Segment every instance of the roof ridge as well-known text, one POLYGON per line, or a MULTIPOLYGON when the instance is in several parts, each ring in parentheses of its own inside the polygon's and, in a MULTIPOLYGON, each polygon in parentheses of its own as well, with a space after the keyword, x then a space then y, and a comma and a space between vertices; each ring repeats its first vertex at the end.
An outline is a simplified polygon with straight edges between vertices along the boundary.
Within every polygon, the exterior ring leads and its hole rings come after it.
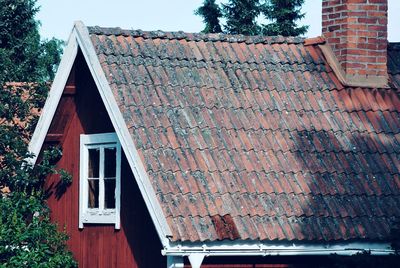
POLYGON ((220 33, 212 33, 208 34, 200 33, 189 33, 181 31, 174 31, 168 32, 159 30, 155 31, 131 30, 123 29, 116 27, 111 27, 89 26, 88 29, 90 34, 101 35, 109 35, 124 36, 141 37, 145 39, 153 39, 160 38, 158 39, 179 40, 184 39, 188 41, 208 41, 213 42, 222 41, 232 43, 239 43, 256 44, 260 43, 267 44, 300 44, 304 43, 305 38, 299 37, 268 36, 263 36, 259 35, 253 36, 239 35, 235 35, 220 33))

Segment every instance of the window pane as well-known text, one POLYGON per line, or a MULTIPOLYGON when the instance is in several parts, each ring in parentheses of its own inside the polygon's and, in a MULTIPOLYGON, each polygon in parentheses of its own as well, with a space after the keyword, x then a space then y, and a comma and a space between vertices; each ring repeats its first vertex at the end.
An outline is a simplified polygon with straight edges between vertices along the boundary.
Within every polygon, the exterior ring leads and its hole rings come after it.
POLYGON ((99 206, 99 180, 97 179, 92 179, 88 180, 88 191, 89 189, 88 198, 88 208, 98 208, 99 206))
POLYGON ((105 160, 104 158, 105 164, 104 170, 105 174, 105 177, 115 177, 116 175, 116 148, 106 148, 105 147, 104 152, 105 160))
POLYGON ((115 196, 116 180, 114 179, 106 179, 104 180, 105 190, 105 202, 104 207, 107 209, 111 209, 115 208, 115 196))
POLYGON ((97 149, 90 149, 88 150, 89 154, 89 160, 88 177, 91 178, 98 178, 99 176, 99 165, 100 151, 97 147, 97 149))

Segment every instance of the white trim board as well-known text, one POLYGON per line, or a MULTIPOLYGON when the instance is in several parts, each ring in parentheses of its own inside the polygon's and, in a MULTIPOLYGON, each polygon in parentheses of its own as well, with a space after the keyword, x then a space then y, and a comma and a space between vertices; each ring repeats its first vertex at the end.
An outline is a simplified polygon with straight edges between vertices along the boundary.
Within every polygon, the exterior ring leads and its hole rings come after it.
POLYGON ((80 48, 86 61, 88 67, 94 80, 102 100, 107 111, 119 140, 124 151, 136 181, 141 192, 164 249, 169 247, 169 238, 172 234, 152 186, 125 122, 115 100, 92 43, 90 39, 88 29, 81 21, 75 23, 59 68, 47 99, 37 126, 35 130, 31 141, 29 145, 29 149, 35 156, 30 160, 33 165, 36 161, 41 149, 53 118, 72 67, 77 55, 78 47, 80 48))
POLYGON ((34 157, 29 160, 31 164, 35 164, 43 144, 46 136, 62 95, 65 86, 68 78, 70 74, 77 55, 78 49, 78 45, 76 41, 76 36, 74 28, 69 37, 69 39, 53 82, 46 101, 41 113, 41 115, 38 122, 30 142, 28 149, 30 152, 34 153, 34 157))

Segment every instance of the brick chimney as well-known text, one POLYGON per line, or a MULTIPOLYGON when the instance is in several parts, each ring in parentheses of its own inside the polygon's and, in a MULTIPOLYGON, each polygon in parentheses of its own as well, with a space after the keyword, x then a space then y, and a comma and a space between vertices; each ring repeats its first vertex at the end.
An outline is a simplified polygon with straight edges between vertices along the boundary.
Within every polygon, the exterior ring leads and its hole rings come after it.
POLYGON ((335 55, 341 72, 346 84, 352 86, 377 87, 387 87, 388 80, 387 67, 387 18, 388 0, 323 0, 322 5, 322 31, 327 43, 330 47, 335 55))

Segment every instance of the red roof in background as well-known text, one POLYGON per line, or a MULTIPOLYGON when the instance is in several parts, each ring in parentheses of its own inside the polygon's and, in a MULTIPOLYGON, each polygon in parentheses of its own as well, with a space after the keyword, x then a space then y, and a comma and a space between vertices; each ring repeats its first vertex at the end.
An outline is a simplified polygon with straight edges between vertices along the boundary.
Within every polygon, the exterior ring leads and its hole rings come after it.
MULTIPOLYGON (((173 241, 211 241, 227 239, 324 241, 357 239, 380 240, 387 239, 394 220, 400 216, 400 101, 397 89, 344 88, 325 61, 317 44, 304 45, 303 38, 261 37, 130 31, 89 26, 92 41, 115 97, 150 178, 173 234, 173 241)), ((393 44, 389 53, 392 84, 400 89, 400 53, 393 44)))

